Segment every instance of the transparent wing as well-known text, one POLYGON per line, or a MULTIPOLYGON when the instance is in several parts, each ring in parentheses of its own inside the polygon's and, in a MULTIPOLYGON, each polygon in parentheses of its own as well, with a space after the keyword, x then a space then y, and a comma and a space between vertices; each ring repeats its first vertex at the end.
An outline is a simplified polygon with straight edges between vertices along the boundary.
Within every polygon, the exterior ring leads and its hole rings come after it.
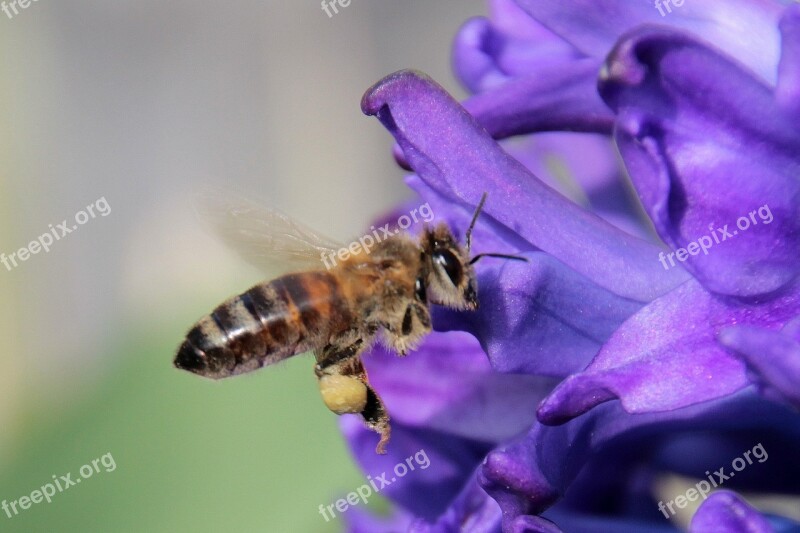
POLYGON ((197 213, 202 220, 213 227, 226 244, 235 250, 249 263, 271 274, 281 271, 316 269, 323 268, 322 255, 327 255, 341 248, 341 244, 312 230, 283 213, 263 206, 219 188, 207 188, 196 195, 195 202, 197 213))

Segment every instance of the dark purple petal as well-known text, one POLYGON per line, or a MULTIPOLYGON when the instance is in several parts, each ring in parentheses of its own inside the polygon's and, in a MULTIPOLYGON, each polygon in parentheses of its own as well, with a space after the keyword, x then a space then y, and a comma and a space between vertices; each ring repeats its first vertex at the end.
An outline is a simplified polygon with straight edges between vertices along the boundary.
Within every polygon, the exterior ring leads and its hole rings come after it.
MULTIPOLYGON (((361 109, 378 117, 399 143, 396 152, 417 173, 408 182, 461 239, 478 198, 487 191, 489 200, 473 234, 473 251, 524 254, 529 263, 487 259, 476 265, 481 306, 475 313, 434 310, 435 329, 469 332, 432 335, 418 352, 401 361, 379 348, 365 360, 371 381, 387 402, 394 427, 387 458, 373 454, 375 436, 351 418, 343 424, 356 457, 369 474, 387 471, 424 448, 431 466, 397 480, 381 492, 401 507, 394 524, 360 522, 364 531, 475 532, 660 531, 671 527, 654 502, 654 482, 675 474, 693 478, 720 464, 718 456, 764 442, 774 459, 766 465, 754 465, 724 486, 733 490, 795 492, 797 413, 772 398, 798 405, 800 385, 800 136, 800 6, 787 9, 782 21, 783 49, 778 73, 776 22, 782 3, 763 0, 675 4, 663 18, 656 5, 618 0, 581 1, 517 0, 521 7, 541 20, 526 17, 508 0, 493 0, 493 17, 468 21, 455 44, 454 62, 467 86, 476 93, 462 108, 425 75, 399 71, 366 92, 361 109), (560 195, 534 176, 544 165, 547 183, 565 174, 558 166, 509 156, 531 146, 510 138, 508 154, 491 138, 548 130, 607 131, 612 116, 598 98, 594 83, 596 67, 623 31, 628 31, 610 55, 601 79, 602 97, 615 114, 615 139, 656 232, 673 250, 687 247, 688 262, 669 268, 657 248, 589 215, 596 201, 620 196, 616 172, 603 172, 594 188, 578 178, 588 193, 560 195), (532 406, 556 378, 574 372, 540 404, 537 423, 531 419, 532 406), (692 34, 640 24, 647 21, 679 26, 692 34), (728 223, 728 241, 717 241, 717 229, 728 223), (704 236, 714 245, 697 254, 704 236)), ((727 530, 760 531, 770 523, 735 497, 727 502, 709 500, 696 515, 693 531, 721 525, 727 530)))
POLYGON ((495 501, 489 497, 473 478, 454 502, 443 515, 433 522, 418 519, 410 528, 408 533, 448 533, 456 531, 463 531, 473 533, 500 533, 501 516, 499 507, 495 501))
POLYGON ((763 301, 746 303, 734 299, 717 297, 708 292, 697 282, 693 280, 648 305, 623 324, 612 336, 586 370, 563 381, 539 407, 538 417, 543 423, 558 424, 584 413, 598 404, 618 398, 627 412, 640 413, 674 409, 728 395, 750 384, 742 361, 718 342, 717 335, 722 328, 736 324, 751 324, 777 330, 800 313, 800 285, 796 284, 781 297, 763 301))
POLYGON ((783 6, 781 2, 770 0, 736 0, 691 2, 687 1, 679 7, 672 4, 660 12, 653 2, 632 2, 628 0, 574 0, 566 3, 561 0, 517 0, 518 4, 536 20, 563 38, 589 57, 602 57, 626 31, 646 23, 667 24, 688 30, 729 53, 757 72, 769 83, 775 80, 778 57, 778 38, 776 27, 783 6))
POLYGON ((433 520, 445 511, 460 492, 485 454, 489 451, 491 445, 433 431, 406 426, 396 421, 392 421, 392 435, 385 455, 377 455, 374 450, 376 442, 375 433, 364 428, 362 421, 353 416, 343 416, 340 425, 360 468, 367 474, 364 484, 369 486, 371 481, 379 493, 415 516, 433 520), (409 457, 416 468, 400 478, 393 469, 398 465, 404 465, 409 457))
POLYGON ((365 114, 376 115, 396 139, 414 170, 433 189, 463 206, 474 206, 485 191, 489 194, 484 213, 592 280, 599 285, 623 297, 646 301, 666 292, 686 279, 686 274, 677 269, 666 271, 651 259, 658 255, 658 248, 625 233, 578 207, 545 185, 505 152, 472 117, 437 84, 422 74, 410 71, 401 71, 386 78, 368 90, 361 103, 365 114))
POLYGON ((609 57, 599 88, 605 100, 618 114, 615 138, 636 188, 660 236, 677 253, 650 257, 667 269, 682 264, 711 291, 742 296, 766 293, 779 289, 800 273, 800 179, 800 128, 797 121, 790 118, 776 105, 772 90, 724 56, 686 36, 669 30, 646 28, 636 30, 620 41, 609 57))
POLYGON ((762 387, 766 387, 770 397, 782 398, 800 408, 800 342, 795 338, 785 333, 751 326, 742 325, 726 328, 720 332, 720 342, 742 356, 748 368, 759 377, 754 381, 762 387))
POLYGON ((724 531, 748 533, 773 533, 774 530, 764 516, 733 492, 726 490, 721 490, 711 495, 700 507, 692 519, 689 529, 690 533, 705 533, 713 531, 724 531))
POLYGON ((430 520, 439 516, 458 495, 487 451, 495 444, 525 432, 535 420, 535 407, 550 385, 535 376, 498 374, 493 372, 477 341, 465 332, 432 333, 420 348, 402 359, 379 346, 363 358, 371 384, 381 396, 391 417, 392 433, 386 455, 374 454, 375 432, 366 430, 358 416, 342 416, 342 429, 361 468, 374 476, 389 471, 387 480, 391 481, 393 468, 423 450, 429 464, 387 486, 381 493, 415 515, 430 520))
MULTIPOLYGON (((627 415, 618 404, 605 404, 580 417, 560 426, 535 425, 525 438, 513 444, 497 448, 488 455, 478 474, 481 485, 502 507, 505 526, 509 525, 520 516, 541 514, 569 492, 577 476, 581 475, 586 482, 595 484, 596 490, 584 506, 595 505, 598 492, 606 497, 608 507, 618 508, 624 491, 604 488, 604 482, 620 475, 617 483, 630 483, 626 462, 635 465, 647 464, 655 444, 680 432, 751 431, 756 434, 769 428, 796 427, 797 415, 783 407, 755 396, 752 391, 744 391, 724 399, 667 412, 627 415), (583 477, 583 471, 592 460, 606 467, 604 471, 590 470, 583 477), (611 459, 606 453, 610 450, 618 451, 611 459)), ((651 517, 662 517, 653 502, 651 517)), ((790 461, 797 460, 790 455, 779 460, 790 461)), ((573 500, 571 510, 581 513, 573 500)), ((704 468, 714 467, 716 463, 704 468)))

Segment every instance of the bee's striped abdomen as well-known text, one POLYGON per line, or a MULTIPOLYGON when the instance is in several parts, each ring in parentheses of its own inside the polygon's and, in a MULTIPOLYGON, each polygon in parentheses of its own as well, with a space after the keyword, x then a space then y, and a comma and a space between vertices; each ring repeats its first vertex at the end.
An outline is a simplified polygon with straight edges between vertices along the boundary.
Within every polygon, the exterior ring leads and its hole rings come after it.
POLYGON ((200 320, 189 332, 175 359, 175 366, 208 377, 219 378, 251 371, 276 362, 295 354, 307 351, 327 342, 330 335, 348 327, 352 316, 336 278, 328 272, 310 272, 284 276, 266 284, 260 284, 220 305, 209 315, 200 320))

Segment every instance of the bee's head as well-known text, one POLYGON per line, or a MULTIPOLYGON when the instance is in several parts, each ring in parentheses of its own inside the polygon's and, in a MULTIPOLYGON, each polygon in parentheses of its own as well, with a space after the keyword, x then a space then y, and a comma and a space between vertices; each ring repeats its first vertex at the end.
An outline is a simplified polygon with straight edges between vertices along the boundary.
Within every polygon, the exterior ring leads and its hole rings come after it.
POLYGON ((487 197, 484 192, 466 232, 466 243, 463 247, 457 242, 447 225, 441 224, 432 230, 426 228, 422 241, 422 256, 425 263, 424 270, 427 274, 424 280, 426 290, 430 291, 434 303, 458 309, 475 310, 478 306, 476 277, 473 265, 483 257, 493 257, 506 259, 528 261, 523 257, 493 253, 482 253, 470 259, 471 234, 487 197))
POLYGON ((433 302, 439 304, 458 309, 474 310, 478 307, 476 278, 474 269, 469 260, 468 252, 465 248, 458 244, 450 230, 446 225, 442 224, 433 229, 426 229, 422 241, 422 255, 424 259, 427 276, 424 282, 433 302))

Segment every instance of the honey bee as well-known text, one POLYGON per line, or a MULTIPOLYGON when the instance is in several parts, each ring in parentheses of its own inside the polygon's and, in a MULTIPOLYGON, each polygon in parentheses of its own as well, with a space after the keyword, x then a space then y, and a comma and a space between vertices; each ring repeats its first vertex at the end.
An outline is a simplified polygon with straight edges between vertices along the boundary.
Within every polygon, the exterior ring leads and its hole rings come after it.
POLYGON ((246 373, 308 351, 314 351, 316 362, 314 369, 324 404, 336 414, 361 414, 367 427, 379 435, 376 453, 383 454, 390 437, 389 415, 378 393, 371 387, 360 356, 378 337, 402 356, 415 347, 431 330, 431 303, 461 310, 475 310, 478 306, 476 275, 473 266, 481 257, 524 258, 499 254, 481 254, 469 259, 471 233, 486 199, 485 193, 476 208, 462 247, 445 224, 424 228, 417 240, 401 233, 377 242, 372 249, 360 251, 329 270, 321 269, 320 258, 342 248, 339 244, 312 231, 283 214, 243 201, 233 200, 205 202, 206 214, 213 219, 228 243, 257 266, 281 264, 299 271, 259 284, 219 305, 190 329, 174 360, 175 367, 209 378, 217 379, 246 373))

